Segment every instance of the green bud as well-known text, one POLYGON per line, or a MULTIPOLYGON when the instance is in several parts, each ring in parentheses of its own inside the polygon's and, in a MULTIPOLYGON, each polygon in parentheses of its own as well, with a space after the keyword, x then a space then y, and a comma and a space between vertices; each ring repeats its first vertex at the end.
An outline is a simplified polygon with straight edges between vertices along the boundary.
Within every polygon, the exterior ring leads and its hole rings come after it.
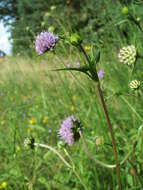
POLYGON ((122 9, 122 11, 121 11, 123 15, 128 15, 129 11, 128 7, 126 6, 125 5, 122 9))
POLYGON ((77 46, 81 44, 82 42, 82 40, 79 34, 77 33, 75 33, 71 35, 70 38, 70 43, 75 46, 77 46))
POLYGON ((28 32, 30 31, 30 27, 28 25, 26 28, 27 33, 28 32))
POLYGON ((54 5, 50 7, 51 11, 55 10, 56 8, 56 6, 54 5))
POLYGON ((42 27, 45 27, 46 23, 43 21, 41 24, 42 27))
POLYGON ((58 149, 60 149, 64 148, 65 145, 63 141, 59 141, 57 144, 58 149))
POLYGON ((137 22, 140 22, 141 20, 140 16, 139 18, 138 16, 136 19, 137 22))
POLYGON ((50 26, 48 29, 49 32, 54 32, 55 29, 54 26, 50 26))

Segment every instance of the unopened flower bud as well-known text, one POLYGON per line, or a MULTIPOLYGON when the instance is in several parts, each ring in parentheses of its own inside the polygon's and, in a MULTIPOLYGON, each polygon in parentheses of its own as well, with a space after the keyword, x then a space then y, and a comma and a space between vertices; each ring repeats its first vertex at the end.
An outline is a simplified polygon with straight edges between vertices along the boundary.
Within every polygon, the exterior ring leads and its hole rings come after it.
POLYGON ((27 32, 31 31, 30 30, 29 26, 27 26, 26 29, 27 32))
POLYGON ((24 141, 24 147, 28 148, 26 147, 30 146, 31 149, 34 149, 34 143, 35 141, 33 137, 29 137, 31 138, 27 137, 24 141))
POLYGON ((56 8, 56 6, 54 5, 50 7, 51 11, 55 10, 56 8))
POLYGON ((82 40, 79 34, 77 33, 75 33, 70 36, 70 40, 71 44, 76 46, 81 44, 82 42, 82 40))
POLYGON ((123 15, 128 15, 129 11, 127 6, 124 6, 121 11, 123 15))
POLYGON ((124 64, 131 65, 135 63, 137 54, 136 49, 134 45, 129 45, 131 46, 124 47, 121 49, 120 50, 119 55, 118 53, 118 58, 120 62, 124 64))
POLYGON ((49 32, 54 32, 55 29, 54 26, 49 26, 48 29, 49 32))
POLYGON ((132 80, 134 81, 131 81, 129 85, 131 89, 135 90, 139 89, 141 83, 139 82, 141 81, 136 80, 132 80))
POLYGON ((43 20, 41 23, 42 28, 43 27, 47 26, 46 25, 46 24, 43 20))
POLYGON ((104 138, 102 137, 97 137, 96 140, 96 142, 95 142, 97 146, 101 146, 104 145, 104 138))

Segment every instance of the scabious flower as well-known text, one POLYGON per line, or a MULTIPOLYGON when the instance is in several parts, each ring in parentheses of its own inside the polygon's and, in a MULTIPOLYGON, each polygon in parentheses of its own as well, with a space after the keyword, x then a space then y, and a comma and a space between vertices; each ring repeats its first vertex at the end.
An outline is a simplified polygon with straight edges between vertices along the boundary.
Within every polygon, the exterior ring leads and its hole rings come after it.
POLYGON ((131 65, 135 63, 137 54, 136 49, 134 45, 129 45, 131 46, 124 47, 121 49, 120 50, 119 55, 118 53, 118 58, 120 62, 124 64, 131 65))
POLYGON ((130 82, 129 87, 134 90, 140 89, 139 88, 141 84, 140 81, 136 80, 134 80, 130 82))
POLYGON ((59 38, 60 37, 56 36, 51 32, 41 32, 36 38, 35 44, 35 48, 37 52, 37 53, 42 54, 49 50, 52 51, 53 51, 55 47, 57 42, 58 42, 59 38))
POLYGON ((62 121, 61 128, 59 130, 59 134, 61 138, 64 142, 70 146, 72 146, 75 142, 75 141, 79 139, 80 135, 79 134, 80 124, 78 120, 79 119, 76 119, 72 116, 67 117, 63 122, 62 121))
POLYGON ((98 76, 99 78, 103 78, 104 76, 104 71, 103 70, 99 70, 98 72, 98 76))

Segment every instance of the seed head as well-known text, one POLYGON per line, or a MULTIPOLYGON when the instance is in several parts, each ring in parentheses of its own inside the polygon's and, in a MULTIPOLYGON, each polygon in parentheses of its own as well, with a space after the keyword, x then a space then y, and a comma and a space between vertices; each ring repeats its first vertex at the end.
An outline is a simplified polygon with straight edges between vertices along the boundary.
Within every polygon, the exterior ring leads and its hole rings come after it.
POLYGON ((139 88, 141 84, 140 81, 136 80, 134 80, 130 82, 129 87, 134 90, 140 89, 139 88))
POLYGON ((120 62, 124 64, 131 65, 135 63, 137 54, 136 49, 134 45, 129 45, 131 46, 124 47, 121 49, 120 50, 119 55, 118 53, 118 58, 120 62))

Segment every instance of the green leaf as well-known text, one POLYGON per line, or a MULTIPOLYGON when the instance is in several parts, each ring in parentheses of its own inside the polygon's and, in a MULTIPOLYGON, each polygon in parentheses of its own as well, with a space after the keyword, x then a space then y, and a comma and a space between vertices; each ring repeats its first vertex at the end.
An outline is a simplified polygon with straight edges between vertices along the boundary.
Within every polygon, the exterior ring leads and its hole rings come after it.
POLYGON ((87 73, 90 69, 88 65, 84 65, 86 66, 83 66, 79 68, 70 68, 56 69, 51 71, 76 71, 84 73, 88 75, 90 74, 87 73))
POLYGON ((95 65, 99 62, 100 58, 100 52, 98 49, 95 53, 94 47, 92 45, 90 55, 90 60, 93 65, 95 65))

